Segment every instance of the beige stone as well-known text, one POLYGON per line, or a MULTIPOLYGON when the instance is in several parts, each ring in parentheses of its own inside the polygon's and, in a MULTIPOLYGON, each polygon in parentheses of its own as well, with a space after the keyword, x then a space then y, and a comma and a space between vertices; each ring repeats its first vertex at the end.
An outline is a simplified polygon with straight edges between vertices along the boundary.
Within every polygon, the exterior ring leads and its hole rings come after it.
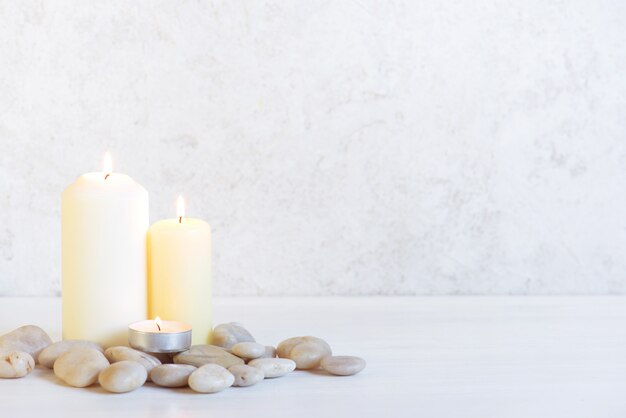
POLYGON ((161 365, 161 361, 152 355, 124 346, 114 346, 106 349, 104 353, 110 363, 115 363, 121 361, 135 361, 145 367, 147 374, 156 366, 161 365))
POLYGON ((18 351, 27 352, 36 361, 41 351, 52 343, 52 341, 46 332, 39 327, 34 325, 25 325, 14 330, 4 335, 0 336, 0 352, 18 351))
POLYGON ((90 341, 80 340, 64 340, 62 341, 56 342, 50 345, 41 351, 38 358, 38 362, 43 366, 49 368, 53 368, 54 363, 58 357, 74 348, 93 348, 103 353, 102 347, 95 343, 90 341))
POLYGON ((145 366, 135 361, 130 361, 124 360, 112 364, 100 372, 98 379, 101 386, 107 391, 115 393, 125 393, 135 390, 143 385, 146 381, 148 375, 145 366))
POLYGON ((258 368, 246 365, 236 365, 229 368, 228 370, 235 378, 233 386, 240 387, 244 387, 251 386, 263 380, 265 376, 262 370, 258 368))
POLYGON ((35 366, 35 362, 31 355, 28 353, 20 351, 11 351, 0 355, 0 378, 18 378, 23 377, 32 372, 35 366))
POLYGON ((232 323, 220 324, 214 328, 212 335, 212 344, 230 350, 234 344, 242 342, 255 342, 254 338, 240 323, 232 323))
POLYGON ((365 368, 366 364, 365 360, 361 358, 352 356, 327 356, 321 360, 320 365, 323 369, 330 373, 335 375, 346 376, 357 374, 365 368))
POLYGON ((332 351, 327 342, 317 337, 307 336, 301 337, 294 337, 286 340, 280 343, 277 348, 277 355, 281 358, 287 358, 295 361, 297 369, 312 369, 318 367, 322 358, 332 355, 332 351))
POLYGON ((196 345, 189 348, 189 350, 179 353, 174 356, 174 363, 179 364, 187 364, 199 367, 208 364, 217 364, 223 367, 227 368, 237 364, 244 364, 243 360, 220 347, 212 345, 196 345))
POLYGON ((109 363, 104 354, 96 349, 90 348, 75 348, 58 357, 53 366, 54 372, 56 376, 70 386, 79 387, 86 387, 91 385, 97 381, 99 373, 105 368, 108 367, 109 363))
POLYGON ((276 348, 272 346, 265 346, 265 352, 258 358, 275 358, 276 356, 276 348))
POLYGON ((188 377, 197 369, 195 366, 183 364, 163 364, 152 369, 150 376, 151 380, 156 384, 163 387, 183 387, 188 385, 188 377))
POLYGON ((264 372, 264 378, 274 378, 283 376, 291 372, 296 368, 296 364, 293 360, 281 358, 260 358, 252 360, 248 363, 249 366, 257 368, 264 372))
POLYGON ((266 347, 264 345, 253 342, 242 342, 236 344, 232 346, 231 350, 232 354, 244 359, 251 359, 258 358, 264 355, 266 351, 266 347))
POLYGON ((225 368, 216 364, 207 364, 195 370, 189 377, 188 382, 191 389, 197 392, 204 393, 214 393, 222 391, 233 384, 235 379, 233 375, 225 368))

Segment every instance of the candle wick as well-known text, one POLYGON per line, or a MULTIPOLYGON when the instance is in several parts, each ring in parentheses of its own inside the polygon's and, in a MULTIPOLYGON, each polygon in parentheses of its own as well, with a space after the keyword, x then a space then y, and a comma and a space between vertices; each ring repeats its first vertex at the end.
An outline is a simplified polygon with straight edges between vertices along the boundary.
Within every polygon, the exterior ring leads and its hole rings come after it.
POLYGON ((161 328, 159 324, 157 322, 156 325, 159 331, 161 331, 161 328))
POLYGON ((179 223, 182 223, 182 216, 179 216, 179 223))
POLYGON ((104 178, 104 180, 108 180, 107 179, 110 175, 110 173, 107 173, 104 178))

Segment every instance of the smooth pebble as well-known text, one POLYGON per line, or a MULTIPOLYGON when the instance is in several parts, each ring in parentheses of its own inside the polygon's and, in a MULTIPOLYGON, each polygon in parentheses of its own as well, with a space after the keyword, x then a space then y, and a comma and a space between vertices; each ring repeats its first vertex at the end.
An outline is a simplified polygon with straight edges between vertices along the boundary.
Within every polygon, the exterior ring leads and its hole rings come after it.
POLYGON ((97 350, 92 348, 75 348, 58 357, 53 366, 54 372, 57 377, 69 385, 76 387, 86 387, 91 385, 97 381, 99 373, 105 368, 110 365, 104 354, 97 350))
POLYGON ((265 346, 265 350, 264 353, 258 358, 275 358, 276 356, 276 348, 272 346, 265 346))
POLYGON ((197 392, 204 393, 214 393, 219 392, 229 387, 234 383, 235 377, 225 368, 216 364, 207 364, 195 370, 189 377, 188 382, 191 389, 197 392))
POLYGON ((49 368, 53 368, 54 363, 59 356, 72 349, 81 347, 84 348, 93 348, 103 353, 102 347, 95 343, 90 341, 80 340, 64 340, 62 341, 56 342, 50 345, 41 351, 38 358, 38 362, 43 366, 49 368))
POLYGON ((266 349, 264 345, 254 342, 242 342, 236 344, 232 346, 231 350, 232 354, 244 359, 252 359, 261 357, 265 353, 266 349))
POLYGON ((182 387, 187 386, 189 376, 197 369, 195 366, 183 364, 163 364, 152 369, 150 376, 151 380, 156 384, 163 387, 182 387))
POLYGON ((322 358, 332 355, 332 351, 329 345, 322 339, 310 336, 290 338, 280 343, 277 348, 277 355, 281 358, 287 358, 295 361, 297 369, 312 369, 318 367, 322 358))
POLYGON ((361 358, 353 356, 327 356, 321 360, 320 365, 323 369, 332 374, 342 376, 348 376, 356 374, 363 370, 365 368, 366 364, 365 360, 361 358))
POLYGON ((21 351, 12 351, 0 355, 0 378, 18 378, 23 377, 30 373, 35 368, 35 361, 29 353, 21 351))
POLYGON ((244 364, 243 360, 220 347, 212 345, 193 345, 189 350, 179 353, 173 357, 174 363, 179 364, 187 364, 199 367, 208 364, 216 364, 226 368, 230 367, 237 364, 244 364))
POLYGON ((109 362, 114 363, 121 361, 135 361, 145 367, 147 374, 156 366, 161 365, 161 361, 152 355, 124 346, 114 346, 106 349, 104 353, 109 362))
POLYGON ((212 344, 230 350, 234 344, 242 342, 254 342, 256 341, 252 335, 239 323, 232 322, 232 323, 221 324, 215 327, 212 334, 212 344))
POLYGON ((52 341, 46 332, 38 326, 32 325, 25 325, 14 330, 4 335, 0 336, 0 352, 18 351, 27 352, 36 361, 41 351, 52 343, 52 341))
POLYGON ((263 380, 265 376, 263 370, 259 368, 246 365, 236 365, 229 368, 228 370, 235 378, 233 386, 240 387, 244 387, 251 386, 263 380))
POLYGON ((124 360, 112 364, 100 372, 98 379, 101 386, 107 391, 115 393, 125 393, 135 390, 143 385, 146 381, 148 375, 144 366, 137 362, 124 360))
POLYGON ((252 360, 248 363, 249 366, 257 368, 264 372, 264 378, 274 378, 283 376, 291 372, 296 368, 296 364, 293 360, 281 358, 260 358, 252 360))

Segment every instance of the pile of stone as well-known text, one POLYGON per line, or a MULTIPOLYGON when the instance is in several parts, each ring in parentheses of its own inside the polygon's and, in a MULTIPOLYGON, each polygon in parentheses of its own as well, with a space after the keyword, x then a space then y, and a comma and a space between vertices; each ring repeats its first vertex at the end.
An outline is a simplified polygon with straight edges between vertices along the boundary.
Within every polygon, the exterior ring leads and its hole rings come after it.
POLYGON ((295 370, 312 370, 321 369, 333 375, 346 376, 353 375, 363 370, 366 364, 362 358, 350 356, 333 356, 330 345, 322 339, 310 336, 295 337, 282 341, 276 348, 257 343, 255 339, 240 323, 230 323, 217 326, 213 333, 213 345, 196 345, 183 352, 172 354, 145 353, 126 346, 117 346, 104 349, 93 342, 80 340, 67 340, 53 343, 47 333, 37 326, 31 325, 24 326, 0 337, 0 378, 19 378, 28 375, 35 367, 35 358, 42 367, 53 369, 55 375, 69 386, 86 387, 98 383, 109 392, 122 393, 133 391, 150 381, 159 386, 171 388, 188 386, 196 392, 205 393, 217 393, 231 386, 245 387, 251 386, 265 379, 277 378, 288 374, 295 370))

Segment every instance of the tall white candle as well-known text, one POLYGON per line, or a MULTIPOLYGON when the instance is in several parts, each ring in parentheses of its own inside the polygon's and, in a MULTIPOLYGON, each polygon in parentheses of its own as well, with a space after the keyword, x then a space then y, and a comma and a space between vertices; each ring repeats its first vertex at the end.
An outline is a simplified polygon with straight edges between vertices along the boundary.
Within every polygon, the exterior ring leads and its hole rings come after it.
POLYGON ((112 172, 110 158, 107 153, 104 171, 84 174, 62 192, 62 315, 64 339, 85 339, 95 341, 105 346, 127 344, 127 327, 129 323, 147 317, 147 259, 146 236, 149 225, 149 204, 147 191, 129 176, 112 172))

